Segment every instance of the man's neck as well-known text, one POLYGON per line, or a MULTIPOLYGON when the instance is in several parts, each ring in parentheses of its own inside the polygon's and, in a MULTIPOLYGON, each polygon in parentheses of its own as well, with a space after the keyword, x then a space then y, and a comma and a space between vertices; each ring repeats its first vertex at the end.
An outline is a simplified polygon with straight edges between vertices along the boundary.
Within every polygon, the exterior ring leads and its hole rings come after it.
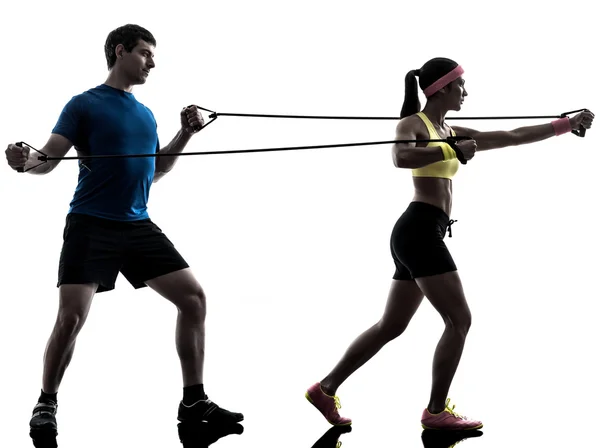
POLYGON ((113 71, 111 71, 108 76, 104 84, 110 87, 130 93, 131 93, 133 89, 133 85, 123 79, 123 78, 113 71))

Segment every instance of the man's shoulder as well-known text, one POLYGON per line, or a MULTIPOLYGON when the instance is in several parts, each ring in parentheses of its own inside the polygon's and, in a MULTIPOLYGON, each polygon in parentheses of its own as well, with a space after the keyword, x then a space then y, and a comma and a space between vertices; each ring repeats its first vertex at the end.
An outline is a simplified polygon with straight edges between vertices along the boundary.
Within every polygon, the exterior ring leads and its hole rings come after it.
POLYGON ((73 98, 85 98, 97 96, 98 94, 102 93, 103 90, 101 85, 99 85, 80 92, 73 95, 73 98))
POLYGON ((100 92, 99 86, 97 86, 78 93, 72 95, 68 102, 70 104, 75 106, 80 107, 90 104, 93 100, 99 96, 100 92))

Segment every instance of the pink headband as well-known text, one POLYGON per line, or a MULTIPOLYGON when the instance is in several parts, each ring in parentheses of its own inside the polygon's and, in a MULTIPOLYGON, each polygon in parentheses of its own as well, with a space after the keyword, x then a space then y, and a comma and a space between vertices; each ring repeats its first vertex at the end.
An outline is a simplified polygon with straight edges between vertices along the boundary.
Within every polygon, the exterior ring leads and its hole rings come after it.
POLYGON ((445 75, 429 86, 425 90, 424 88, 424 93, 427 98, 431 96, 445 86, 460 77, 464 72, 463 68, 459 65, 452 70, 452 71, 445 75))

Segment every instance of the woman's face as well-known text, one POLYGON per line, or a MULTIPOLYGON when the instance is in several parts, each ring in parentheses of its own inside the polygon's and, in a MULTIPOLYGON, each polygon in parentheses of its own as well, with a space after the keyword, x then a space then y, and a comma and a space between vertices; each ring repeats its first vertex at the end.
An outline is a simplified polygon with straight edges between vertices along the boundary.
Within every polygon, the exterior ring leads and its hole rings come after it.
POLYGON ((465 88, 465 81, 462 76, 461 76, 450 84, 450 88, 448 91, 448 95, 449 109, 459 111, 461 108, 465 98, 468 94, 465 88))

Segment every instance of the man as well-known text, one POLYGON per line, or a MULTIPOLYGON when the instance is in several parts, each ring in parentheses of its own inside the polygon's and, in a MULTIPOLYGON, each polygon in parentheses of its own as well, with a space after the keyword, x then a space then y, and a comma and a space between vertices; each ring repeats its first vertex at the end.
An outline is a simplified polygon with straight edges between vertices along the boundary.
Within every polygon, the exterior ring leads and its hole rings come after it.
MULTIPOLYGON (((150 186, 173 168, 178 154, 182 152, 194 133, 204 125, 203 118, 195 106, 181 111, 181 129, 166 147, 160 149, 155 118, 150 110, 135 99, 131 91, 135 85, 144 84, 154 66, 155 39, 149 31, 139 26, 129 24, 116 29, 107 36, 105 51, 109 72, 105 83, 73 97, 65 106, 48 141, 41 151, 51 157, 64 157, 73 146, 82 157, 111 154, 170 154, 166 157, 122 158, 89 158, 80 162, 79 180, 67 217, 60 260, 58 285, 60 302, 57 320, 45 350, 42 391, 30 422, 31 430, 56 430, 57 392, 65 371, 72 357, 77 336, 86 319, 95 293, 112 290, 120 271, 135 289, 149 286, 178 307, 176 337, 177 351, 181 362, 184 390, 178 413, 179 422, 218 421, 222 423, 236 423, 243 420, 243 415, 226 411, 209 400, 204 391, 203 380, 205 317, 205 297, 202 289, 182 257, 171 242, 149 218, 147 204, 150 186)), ((37 157, 29 157, 29 149, 11 144, 6 151, 7 163, 15 170, 23 169, 30 174, 48 174, 60 161, 40 163, 37 157)))

